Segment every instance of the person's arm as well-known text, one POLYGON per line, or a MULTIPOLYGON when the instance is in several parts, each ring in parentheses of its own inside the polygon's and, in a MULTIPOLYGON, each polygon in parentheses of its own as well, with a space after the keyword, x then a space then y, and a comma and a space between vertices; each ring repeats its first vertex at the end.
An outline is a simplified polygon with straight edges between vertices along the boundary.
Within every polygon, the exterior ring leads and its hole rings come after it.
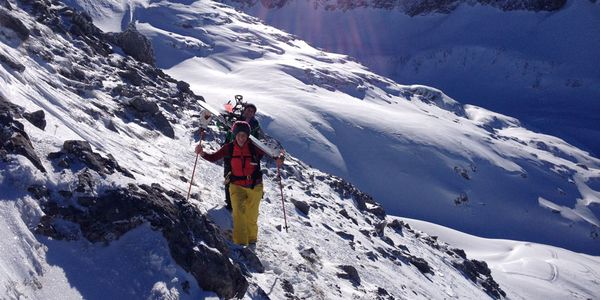
POLYGON ((225 157, 226 154, 229 146, 231 146, 231 144, 227 144, 223 146, 217 151, 216 152, 211 154, 207 153, 204 152, 202 147, 199 143, 196 147, 195 152, 201 156, 203 158, 211 162, 215 162, 225 157))

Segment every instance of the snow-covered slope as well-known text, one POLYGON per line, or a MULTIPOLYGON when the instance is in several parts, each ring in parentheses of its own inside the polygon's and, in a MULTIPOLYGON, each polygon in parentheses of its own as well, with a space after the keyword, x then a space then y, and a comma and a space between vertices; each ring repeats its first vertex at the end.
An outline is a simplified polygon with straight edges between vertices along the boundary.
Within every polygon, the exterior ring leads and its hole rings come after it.
MULTIPOLYGON (((1 9, 3 23, 0 47, 3 61, 0 71, 0 210, 2 226, 0 233, 0 296, 10 299, 193 299, 237 296, 256 299, 311 298, 315 299, 400 298, 442 299, 450 296, 473 299, 499 297, 504 293, 492 279, 484 263, 468 260, 461 250, 449 248, 397 221, 388 223, 381 207, 345 181, 311 168, 290 156, 283 171, 286 188, 289 233, 283 230, 282 209, 272 163, 266 165, 266 189, 260 217, 261 231, 256 256, 223 240, 232 220, 223 207, 220 166, 200 161, 190 202, 184 197, 192 168, 194 135, 197 129, 198 98, 185 86, 148 65, 111 51, 106 37, 98 34, 83 16, 57 3, 53 6, 13 4, 1 9)), ((215 126, 210 128, 205 147, 216 148, 223 135, 215 126)))
POLYGON ((194 90, 217 107, 236 94, 244 94, 247 100, 258 104, 262 126, 286 146, 291 153, 322 170, 343 177, 378 199, 390 213, 430 221, 481 236, 508 238, 547 243, 589 253, 598 253, 598 194, 599 160, 559 139, 527 130, 515 119, 474 106, 460 104, 437 90, 422 86, 403 86, 371 72, 346 56, 320 51, 295 38, 221 4, 201 1, 185 4, 167 1, 136 5, 133 15, 139 30, 151 39, 157 55, 157 65, 176 78, 189 82, 194 90))
POLYGON ((401 219, 413 227, 439 237, 440 240, 448 243, 453 246, 465 249, 469 256, 485 261, 489 264, 492 274, 507 289, 507 298, 518 299, 574 299, 593 298, 600 293, 600 286, 596 280, 599 274, 599 257, 583 255, 559 248, 544 245, 513 241, 484 239, 472 236, 431 223, 409 219, 401 219), (577 285, 581 289, 572 289, 577 285))
MULTIPOLYGON (((1 110, 0 195, 4 223, 1 242, 2 291, 7 298, 190 298, 229 296, 241 290, 246 298, 305 298, 328 299, 369 298, 477 299, 502 295, 483 263, 470 260, 461 252, 386 216, 377 203, 345 181, 322 172, 290 156, 284 171, 286 205, 291 230, 285 234, 274 166, 267 163, 266 188, 260 219, 259 265, 225 241, 220 231, 228 229, 230 219, 222 207, 221 167, 200 160, 191 201, 184 201, 193 162, 199 98, 182 83, 147 65, 133 61, 92 28, 85 17, 59 5, 11 3, 12 10, 3 8, 0 81, 1 110), (224 274, 244 277, 238 284, 210 285, 224 274), (200 273, 197 268, 214 260, 224 272, 200 273), (205 216, 220 225, 212 226, 205 216)), ((425 188, 421 203, 411 205, 407 196, 397 197, 408 209, 442 215, 444 209, 431 204, 450 202, 447 219, 456 222, 468 215, 473 224, 484 218, 487 207, 471 201, 454 207, 454 192, 465 186, 474 186, 492 197, 488 204, 499 214, 505 205, 509 211, 531 209, 548 228, 538 228, 535 234, 566 234, 553 241, 593 252, 594 241, 586 236, 595 217, 597 160, 555 138, 536 134, 519 127, 516 120, 472 106, 465 107, 433 89, 421 86, 401 86, 374 74, 344 56, 324 53, 229 8, 212 2, 195 2, 190 5, 161 2, 135 9, 138 29, 153 39, 158 65, 181 78, 195 79, 191 87, 215 105, 239 91, 259 105, 264 130, 280 139, 291 153, 323 169, 331 169, 367 187, 370 180, 390 180, 387 188, 377 191, 390 209, 397 209, 390 187, 397 187, 400 179, 425 188), (555 197, 543 194, 553 180, 566 193, 564 207, 557 206, 555 197), (529 179, 536 201, 523 205, 507 197, 524 194, 529 179), (514 194, 489 188, 494 181, 505 184, 514 178, 514 194), (415 174, 399 177, 398 168, 415 164, 415 174), (536 139, 536 149, 507 138, 536 139), (573 194, 580 192, 584 196, 575 207, 573 194), (560 224, 566 217, 576 221, 569 227, 560 224), (160 19, 162 28, 143 21, 160 19), (537 203, 563 213, 559 217, 537 203)), ((501 217, 490 218, 489 234, 525 236, 524 230, 509 231, 501 227, 501 217)), ((223 135, 211 126, 206 144, 214 149, 223 135)), ((596 290, 573 283, 569 288, 588 298, 596 290)), ((507 213, 504 222, 516 221, 507 213)), ((578 276, 592 276, 585 269, 578 276)))
POLYGON ((600 151, 600 136, 597 113, 600 109, 600 66, 596 51, 600 46, 600 2, 586 0, 548 1, 386 1, 242 1, 224 1, 240 7, 247 13, 265 20, 268 24, 296 35, 310 43, 327 51, 347 54, 356 58, 375 72, 405 84, 424 84, 438 88, 463 103, 475 104, 517 118, 540 131, 561 137, 598 155, 600 151), (550 11, 524 10, 527 2, 532 5, 546 5, 550 11), (521 9, 504 11, 494 6, 522 6, 521 9), (271 3, 281 4, 269 9, 271 3), (398 5, 391 8, 384 4, 398 5), (417 16, 409 16, 413 10, 417 16))

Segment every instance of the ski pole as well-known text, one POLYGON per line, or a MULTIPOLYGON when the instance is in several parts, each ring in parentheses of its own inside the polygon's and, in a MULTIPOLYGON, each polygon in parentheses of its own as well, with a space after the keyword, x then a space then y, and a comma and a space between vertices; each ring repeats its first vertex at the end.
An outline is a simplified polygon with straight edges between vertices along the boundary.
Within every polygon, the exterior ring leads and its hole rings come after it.
MULTIPOLYGON (((280 166, 278 163, 277 168, 277 175, 279 182, 280 192, 281 194, 282 208, 284 216, 284 218, 286 233, 288 232, 288 228, 287 221, 286 213, 284 203, 284 199, 283 188, 282 179, 280 171, 280 166)), ((280 156, 284 153, 282 151, 280 156)))
MULTIPOLYGON (((196 156, 192 174, 190 181, 190 183, 187 196, 186 199, 186 203, 189 199, 189 198, 191 191, 193 181, 196 167, 199 155, 200 154, 196 154, 196 156)), ((201 128, 200 134, 200 138, 199 145, 201 145, 201 143, 204 138, 205 133, 204 128, 201 128)))

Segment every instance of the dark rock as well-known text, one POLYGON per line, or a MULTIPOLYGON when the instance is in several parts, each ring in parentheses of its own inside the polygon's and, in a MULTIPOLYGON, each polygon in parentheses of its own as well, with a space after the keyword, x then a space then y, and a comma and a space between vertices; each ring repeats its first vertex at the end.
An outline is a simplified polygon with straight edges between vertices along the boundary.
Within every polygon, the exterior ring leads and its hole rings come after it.
POLYGON ((41 185, 33 185, 29 187, 28 187, 27 191, 37 200, 50 197, 50 193, 49 189, 45 186, 41 185))
POLYGON ((335 232, 335 231, 332 227, 325 223, 321 223, 321 225, 325 228, 330 231, 335 232))
POLYGON ((305 259, 312 264, 318 264, 319 262, 319 258, 316 252, 313 248, 307 248, 309 249, 304 249, 300 251, 300 255, 305 259))
POLYGON ((174 130, 169 121, 163 114, 162 112, 157 112, 151 116, 151 119, 156 129, 164 135, 170 138, 175 138, 175 134, 174 130))
POLYGON ((367 258, 373 261, 377 261, 378 259, 378 255, 372 251, 368 251, 368 252, 364 254, 368 257, 367 258))
POLYGON ((30 34, 30 30, 24 25, 22 21, 18 18, 12 15, 9 10, 4 8, 0 7, 0 25, 8 28, 12 30, 17 34, 20 39, 24 41, 28 38, 30 34))
POLYGON ((386 289, 382 288, 383 287, 378 287, 377 292, 377 294, 381 296, 385 296, 389 295, 389 294, 386 289))
POLYGON ((160 110, 158 104, 152 101, 148 100, 141 96, 135 96, 129 104, 130 109, 121 113, 120 117, 127 121, 131 121, 130 117, 131 113, 134 117, 134 121, 137 121, 140 125, 150 129, 156 130, 168 137, 173 138, 175 137, 174 129, 169 121, 160 110), (139 122, 140 120, 144 120, 146 122, 139 122))
MULTIPOLYGON (((249 299, 251 299, 270 300, 269 294, 263 290, 260 286, 256 284, 252 284, 248 289, 247 291, 247 295, 249 299)), ((238 298, 242 298, 241 296, 238 298)))
MULTIPOLYGON (((555 11, 563 8, 567 0, 521 0, 517 1, 505 0, 423 0, 404 1, 384 0, 325 0, 318 3, 327 10, 339 10, 344 11, 369 7, 377 9, 394 10, 398 10, 410 16, 416 16, 434 14, 448 14, 455 10, 462 4, 473 5, 477 4, 491 6, 506 11, 518 10, 537 11, 555 11)), ((290 0, 263 0, 259 1, 245 0, 234 0, 248 6, 252 6, 258 3, 268 9, 274 9, 283 7, 290 0)), ((597 0, 589 0, 594 2, 597 0)))
POLYGON ((88 80, 86 73, 80 68, 76 67, 73 67, 71 71, 72 78, 80 82, 87 82, 88 80))
POLYGON ((385 210, 381 206, 381 205, 374 201, 372 197, 367 194, 362 192, 355 187, 351 184, 340 178, 332 176, 330 180, 326 181, 334 191, 336 191, 341 197, 348 198, 352 198, 355 202, 357 208, 361 211, 365 211, 371 213, 380 219, 385 219, 386 215, 385 210))
POLYGON ((82 206, 85 207, 91 207, 97 204, 97 202, 98 198, 93 196, 83 196, 77 198, 77 203, 82 206))
POLYGON ((119 72, 118 73, 122 78, 126 80, 130 83, 136 86, 141 86, 143 83, 143 77, 134 69, 130 69, 130 70, 119 72))
POLYGON ((79 193, 90 193, 93 191, 94 187, 93 179, 92 174, 90 174, 89 170, 85 170, 77 174, 78 179, 77 184, 75 191, 79 193))
POLYGON ((24 109, 7 101, 0 96, 0 151, 6 154, 13 154, 25 156, 38 170, 45 173, 46 171, 34 150, 28 135, 24 130, 24 125, 13 118, 19 115, 24 109))
POLYGON ((72 197, 73 193, 71 191, 63 190, 59 190, 58 193, 63 197, 68 199, 72 197))
POLYGON ((12 10, 12 7, 8 1, 9 0, 0 0, 0 7, 3 7, 7 9, 8 10, 12 10))
POLYGON ((470 180, 470 177, 468 173, 468 170, 462 167, 456 166, 454 168, 454 172, 458 174, 462 177, 467 180, 470 180))
MULTIPOLYGON (((134 178, 134 176, 127 170, 119 166, 115 159, 109 154, 107 159, 95 152, 93 152, 89 143, 85 141, 68 140, 64 142, 62 151, 48 154, 48 158, 52 160, 57 160, 65 162, 70 166, 76 163, 81 163, 87 167, 101 174, 112 174, 117 170, 127 177, 134 178)), ((78 186, 77 191, 81 190, 78 186)))
POLYGON ((336 234, 338 234, 342 239, 354 241, 354 235, 346 233, 341 231, 337 231, 336 234))
POLYGON ((413 265, 423 274, 429 274, 434 275, 433 269, 431 267, 423 258, 416 257, 412 255, 407 255, 408 261, 413 265))
POLYGON ((375 231, 378 236, 384 236, 384 231, 387 225, 387 221, 384 220, 379 222, 373 227, 375 227, 375 231))
POLYGON ((469 199, 467 194, 466 193, 462 193, 454 199, 454 204, 458 206, 459 205, 465 204, 469 202, 469 199))
POLYGON ((501 289, 497 282, 492 278, 490 270, 487 265, 484 261, 470 260, 466 259, 460 262, 453 262, 453 266, 464 274, 469 279, 473 282, 482 286, 484 290, 487 294, 493 298, 498 299, 506 297, 506 293, 501 289))
POLYGON ((155 59, 154 54, 150 40, 140 33, 136 28, 134 23, 130 23, 126 30, 120 33, 108 33, 107 38, 115 44, 122 48, 125 53, 137 60, 155 66, 155 59))
POLYGON ((567 0, 534 0, 516 1, 494 0, 479 0, 480 3, 484 4, 488 4, 492 6, 496 7, 505 11, 523 10, 536 11, 555 11, 561 9, 566 4, 567 0))
POLYGON ((71 32, 78 32, 84 35, 98 37, 102 35, 102 31, 93 24, 93 20, 86 12, 82 11, 75 11, 71 18, 72 23, 75 28, 71 28, 71 32))
POLYGON ((398 248, 407 253, 409 253, 410 252, 407 246, 403 245, 397 245, 397 249, 398 248))
POLYGON ((347 219, 351 220, 355 225, 358 225, 358 221, 355 218, 351 217, 345 209, 343 209, 338 212, 338 213, 343 216, 347 219))
POLYGON ((382 241, 383 241, 387 244, 391 246, 395 246, 395 245, 392 239, 386 236, 382 236, 380 237, 382 241))
POLYGON ((308 216, 309 210, 310 210, 310 206, 305 202, 300 200, 292 199, 291 202, 293 203, 297 210, 298 210, 304 214, 304 215, 308 216))
POLYGON ((245 266, 249 268, 249 270, 250 270, 257 273, 264 273, 265 269, 260 260, 253 251, 246 247, 239 249, 239 253, 242 260, 245 266))
POLYGON ((461 103, 454 101, 447 101, 442 92, 438 90, 423 86, 412 86, 407 88, 413 95, 421 101, 428 104, 434 105, 443 109, 451 112, 460 117, 465 117, 466 113, 461 103))
POLYGON ((43 110, 39 110, 32 113, 24 113, 23 116, 26 119, 35 126, 41 129, 41 130, 45 130, 46 124, 45 116, 45 112, 43 110))
POLYGON ((399 219, 394 219, 393 221, 387 224, 388 227, 394 230, 397 234, 402 235, 403 235, 403 233, 402 228, 407 226, 407 224, 402 221, 397 220, 399 219))
POLYGON ((159 112, 159 108, 157 104, 156 103, 143 98, 143 97, 138 96, 133 99, 130 103, 130 105, 138 111, 142 113, 149 113, 151 114, 159 112))
MULTIPOLYGON (((56 219, 49 215, 45 215, 40 218, 40 221, 35 230, 36 233, 51 237, 52 239, 71 241, 78 240, 81 234, 78 225, 71 222, 65 221, 61 219, 56 219)), ((56 207, 55 209, 60 209, 56 207)))
MULTIPOLYGON (((48 205, 44 207, 44 212, 49 216, 55 219, 63 219, 78 225, 81 231, 82 236, 92 242, 110 243, 132 229, 143 223, 148 223, 155 229, 160 231, 167 241, 172 257, 182 268, 193 275, 203 289, 216 292, 222 298, 242 297, 248 288, 248 283, 242 274, 240 268, 232 263, 229 257, 229 249, 226 242, 219 229, 192 205, 183 201, 175 201, 166 197, 162 192, 163 188, 157 185, 151 186, 144 185, 138 186, 132 184, 127 188, 121 188, 113 190, 108 190, 100 196, 96 197, 78 198, 79 203, 85 206, 85 211, 72 207, 59 208, 48 205)), ((48 232, 48 222, 44 228, 40 228, 39 233, 48 232)))
POLYGON ((177 84, 177 89, 182 93, 191 93, 190 86, 187 82, 182 81, 178 81, 177 84))
MULTIPOLYGON (((24 108, 10 102, 0 95, 0 116, 2 116, 6 118, 11 117, 18 117, 24 112, 24 108)), ((24 127, 21 126, 20 129, 22 130, 24 127)))
POLYGON ((105 127, 110 130, 114 132, 119 133, 119 132, 114 123, 112 119, 111 119, 106 122, 105 123, 105 127))
POLYGON ((336 276, 343 279, 346 279, 352 282, 354 286, 357 286, 361 284, 361 280, 359 275, 355 267, 347 265, 341 265, 337 267, 343 271, 345 272, 343 273, 337 273, 336 276))
POLYGON ((291 299, 295 299, 298 298, 294 296, 294 289, 293 284, 286 279, 283 279, 281 285, 281 286, 285 293, 286 298, 291 299))
POLYGON ((467 256, 464 250, 463 249, 459 249, 455 248, 456 249, 450 249, 449 251, 461 258, 463 259, 467 259, 467 256))
POLYGON ((41 161, 35 152, 31 143, 28 136, 18 133, 7 139, 9 140, 0 146, 1 149, 5 149, 8 153, 17 154, 24 156, 29 159, 34 166, 39 170, 44 173, 46 173, 46 169, 42 165, 41 161))
POLYGON ((23 72, 26 68, 25 66, 18 62, 8 57, 1 53, 0 54, 0 62, 5 64, 11 68, 19 72, 23 72))

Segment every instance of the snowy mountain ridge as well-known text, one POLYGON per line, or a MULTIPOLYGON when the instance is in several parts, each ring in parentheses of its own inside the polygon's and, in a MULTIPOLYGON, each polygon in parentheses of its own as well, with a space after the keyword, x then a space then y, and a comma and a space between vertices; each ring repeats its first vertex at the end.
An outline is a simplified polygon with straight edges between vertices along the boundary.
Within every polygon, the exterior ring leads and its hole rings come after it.
MULTIPOLYGON (((185 84, 148 65, 138 63, 96 34, 87 18, 57 3, 11 2, 4 15, 21 22, 2 22, 2 97, 12 103, 3 108, 1 165, 2 233, 2 249, 12 249, 1 256, 6 297, 55 298, 190 298, 224 296, 243 289, 244 283, 212 289, 198 272, 181 263, 173 247, 173 241, 198 242, 189 254, 196 256, 196 267, 204 265, 203 257, 210 254, 230 262, 232 276, 242 275, 248 284, 243 297, 254 298, 473 298, 502 295, 483 264, 465 259, 465 254, 384 215, 384 209, 342 179, 325 174, 291 157, 285 169, 286 195, 295 205, 286 204, 291 225, 290 234, 284 234, 273 166, 267 163, 266 195, 261 208, 261 240, 256 251, 264 270, 227 243, 219 231, 229 227, 228 215, 222 208, 221 167, 200 161, 192 202, 182 201, 194 156, 192 152, 199 108, 194 102, 202 100, 185 84), (182 215, 182 239, 169 238, 170 214, 182 215), (205 218, 217 223, 205 230, 187 232, 185 225, 200 228, 205 218), (157 208, 151 203, 163 203, 165 208, 157 208)), ((345 56, 321 52, 287 35, 214 2, 196 2, 192 6, 163 2, 136 11, 138 29, 151 39, 159 66, 172 65, 165 73, 195 74, 190 88, 217 104, 231 90, 244 91, 244 95, 258 95, 258 88, 266 89, 263 99, 257 100, 265 129, 283 141, 293 155, 304 152, 298 145, 306 137, 325 152, 309 151, 311 155, 329 155, 340 167, 353 168, 348 158, 330 151, 345 148, 349 142, 330 140, 332 128, 337 135, 376 128, 385 140, 394 135, 405 141, 418 141, 403 146, 433 145, 442 148, 477 149, 473 156, 490 158, 496 168, 515 171, 545 172, 505 156, 509 136, 537 138, 540 161, 561 172, 572 175, 577 188, 587 195, 577 208, 557 207, 566 218, 594 220, 594 215, 583 214, 596 203, 593 178, 597 173, 598 160, 558 139, 533 133, 519 127, 519 121, 472 106, 463 106, 437 90, 421 86, 403 86, 371 73, 345 56), (430 120, 445 130, 462 123, 471 135, 495 136, 496 149, 486 149, 466 136, 457 141, 418 127, 430 120), (354 107, 378 113, 364 123, 356 122, 354 107), (204 66, 202 74, 179 64, 184 57, 204 66), (353 118, 336 123, 330 109, 336 109, 353 118), (160 15, 164 21, 163 30, 143 21, 160 15), (281 120, 281 105, 301 118, 281 120), (401 123, 388 122, 398 116, 394 104, 407 112, 401 123), (306 119, 316 127, 303 135, 306 119), (271 99, 265 95, 289 96, 289 101, 271 99), (274 79, 269 88, 261 81, 268 76, 274 79), (330 102, 330 97, 340 98, 341 102, 330 102)), ((541 285, 566 286, 582 299, 597 294, 597 275, 577 269, 581 262, 595 266, 598 259, 564 250, 563 277, 528 279, 541 285), (570 276, 585 283, 581 287, 565 279, 570 276)), ((514 266, 523 256, 505 261, 516 275, 499 286, 513 299, 531 295, 515 288, 524 269, 545 274, 544 264, 514 266)), ((482 171, 479 164, 449 170, 452 178, 474 181, 482 171)), ((222 137, 213 126, 207 144, 214 150, 222 137)), ((573 231, 580 233, 588 229, 576 222, 573 231)), ((368 142, 378 141, 367 135, 358 136, 368 142)), ((503 272, 502 263, 491 272, 503 272)), ((575 187, 567 185, 566 193, 572 193, 575 187)), ((522 155, 515 146, 513 155, 522 155)))
MULTIPOLYGON (((398 10, 410 16, 423 15, 434 13, 449 13, 456 9, 461 5, 480 5, 489 6, 500 9, 504 11, 525 10, 532 11, 552 11, 561 9, 567 1, 565 0, 456 0, 442 1, 410 0, 388 1, 382 0, 362 0, 358 1, 352 0, 341 1, 319 0, 307 2, 316 9, 348 11, 347 10, 368 8, 390 10, 398 10)), ((281 8, 293 1, 285 0, 278 0, 274 1, 266 0, 231 0, 222 2, 238 3, 245 7, 251 7, 256 5, 260 5, 268 9, 281 8)), ((596 1, 590 0, 591 3, 596 1)))
MULTIPOLYGON (((247 13, 263 20, 268 24, 295 35, 313 45, 329 52, 343 53, 355 58, 374 72, 405 84, 421 84, 435 87, 461 102, 475 105, 518 118, 530 129, 557 136, 597 156, 600 151, 600 133, 597 128, 600 92, 596 83, 600 80, 600 69, 594 49, 600 48, 600 2, 571 0, 559 1, 560 9, 550 11, 500 10, 483 3, 471 5, 457 1, 418 1, 410 2, 424 7, 451 6, 457 8, 443 13, 429 13, 412 17, 400 9, 390 10, 359 6, 350 10, 329 10, 307 1, 289 1, 281 8, 269 9, 258 3, 253 6, 227 2, 247 13)), ((506 4, 525 3, 517 1, 499 1, 506 4)), ((395 0, 393 5, 405 2, 395 0)))

